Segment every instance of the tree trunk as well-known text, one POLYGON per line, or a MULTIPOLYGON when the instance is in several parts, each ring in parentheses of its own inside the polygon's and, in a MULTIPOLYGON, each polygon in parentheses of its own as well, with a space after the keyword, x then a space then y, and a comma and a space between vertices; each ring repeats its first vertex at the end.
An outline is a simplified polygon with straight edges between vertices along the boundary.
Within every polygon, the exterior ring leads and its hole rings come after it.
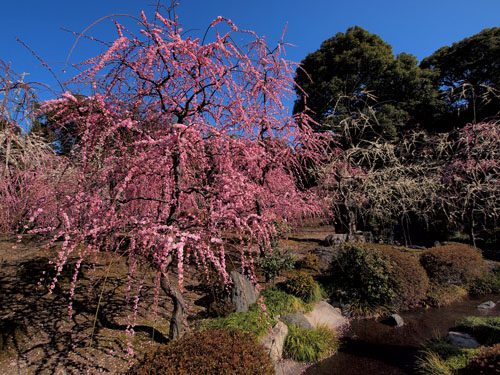
POLYGON ((173 283, 164 275, 162 275, 161 280, 161 287, 165 294, 172 299, 174 307, 170 322, 170 326, 169 337, 171 340, 175 340, 181 337, 184 333, 184 324, 185 303, 181 292, 178 286, 175 282, 173 283))
POLYGON ((469 233, 469 237, 470 241, 475 248, 476 246, 476 238, 474 230, 475 225, 474 214, 474 210, 475 209, 471 208, 470 213, 470 218, 469 233))

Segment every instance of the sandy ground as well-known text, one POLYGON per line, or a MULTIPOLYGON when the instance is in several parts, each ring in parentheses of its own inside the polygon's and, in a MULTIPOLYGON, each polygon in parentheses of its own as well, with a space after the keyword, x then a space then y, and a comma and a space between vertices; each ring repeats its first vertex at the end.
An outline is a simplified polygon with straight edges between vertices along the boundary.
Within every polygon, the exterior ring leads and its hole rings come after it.
MULTIPOLYGON (((49 282, 43 282, 41 287, 36 287, 44 270, 48 270, 48 261, 56 255, 58 245, 49 249, 39 242, 25 239, 14 250, 15 238, 0 237, 0 335, 9 342, 9 349, 0 353, 0 375, 100 374, 122 374, 146 353, 167 342, 168 320, 172 307, 170 301, 160 295, 156 315, 153 311, 155 292, 153 276, 143 271, 145 282, 141 290, 140 301, 134 336, 127 335, 126 330, 131 308, 125 305, 124 296, 127 283, 127 267, 124 260, 104 255, 100 267, 93 272, 86 270, 79 279, 73 302, 73 316, 68 315, 69 287, 73 268, 69 267, 59 278, 62 286, 57 286, 52 293, 48 293, 49 282), (133 346, 135 355, 132 359, 127 355, 127 346, 133 346)), ((290 234, 290 239, 284 243, 299 257, 315 246, 331 232, 331 228, 319 228, 315 227, 290 234)), ((205 315, 205 309, 200 302, 205 293, 200 288, 199 273, 188 272, 185 281, 186 292, 185 297, 189 307, 188 322, 192 327, 194 321, 205 315)), ((277 375, 300 375, 308 366, 285 359, 277 368, 277 375)))

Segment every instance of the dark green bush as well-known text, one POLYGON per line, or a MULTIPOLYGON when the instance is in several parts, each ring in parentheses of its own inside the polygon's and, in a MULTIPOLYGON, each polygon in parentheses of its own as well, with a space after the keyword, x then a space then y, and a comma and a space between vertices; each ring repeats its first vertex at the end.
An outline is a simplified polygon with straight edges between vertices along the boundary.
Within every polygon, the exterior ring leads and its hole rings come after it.
POLYGON ((485 294, 495 294, 500 293, 500 270, 498 269, 491 272, 484 272, 477 278, 473 280, 468 286, 468 290, 470 294, 478 295, 485 294))
POLYGON ((189 334, 149 355, 138 365, 133 367, 129 373, 131 375, 270 375, 275 374, 274 367, 265 349, 259 344, 254 336, 234 330, 218 330, 209 329, 189 334))
POLYGON ((459 323, 458 328, 461 332, 465 332, 470 334, 477 339, 478 342, 483 345, 490 345, 500 344, 500 317, 479 317, 471 316, 465 318, 459 323))
POLYGON ((273 280, 277 276, 283 271, 293 269, 295 264, 295 258, 293 254, 289 254, 287 249, 280 250, 276 247, 274 247, 271 254, 261 258, 258 263, 259 267, 262 271, 265 277, 267 282, 273 280))
POLYGON ((445 306, 460 300, 466 296, 467 296, 467 290, 463 287, 455 285, 447 285, 431 284, 427 293, 426 304, 430 306, 435 307, 445 306))
POLYGON ((356 310, 363 313, 370 311, 379 311, 379 307, 385 307, 390 310, 400 310, 415 306, 425 298, 429 282, 424 269, 420 265, 416 257, 392 248, 380 248, 371 244, 361 244, 347 243, 342 245, 338 257, 331 264, 331 280, 338 294, 347 300, 347 304, 352 306, 351 312, 355 314, 356 310))
POLYGON ((415 364, 416 369, 418 374, 427 375, 451 375, 458 374, 466 365, 472 356, 478 353, 478 349, 469 349, 461 348, 448 342, 445 338, 438 338, 425 343, 420 351, 415 364))
POLYGON ((305 302, 309 303, 314 302, 320 300, 322 296, 321 289, 318 283, 314 280, 312 276, 306 273, 302 272, 297 272, 290 276, 285 282, 281 284, 284 291, 290 294, 300 298, 305 302))
POLYGON ((478 354, 471 358, 469 362, 460 374, 467 375, 493 375, 500 374, 500 343, 491 347, 481 347, 478 354))
POLYGON ((320 272, 321 270, 321 266, 320 261, 318 255, 310 252, 309 252, 305 254, 303 258, 298 261, 296 267, 298 268, 315 274, 320 272))
POLYGON ((478 249, 459 243, 451 243, 446 245, 434 247, 423 252, 420 258, 420 262, 426 271, 431 281, 438 284, 450 284, 466 286, 473 280, 481 276, 481 274, 487 270, 486 264, 478 249))

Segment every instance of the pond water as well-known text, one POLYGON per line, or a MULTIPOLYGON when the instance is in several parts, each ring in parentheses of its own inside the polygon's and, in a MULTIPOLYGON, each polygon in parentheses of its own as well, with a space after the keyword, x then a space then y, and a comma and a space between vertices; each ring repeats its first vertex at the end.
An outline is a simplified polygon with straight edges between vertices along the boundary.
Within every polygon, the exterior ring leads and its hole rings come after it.
POLYGON ((379 374, 388 375, 400 375, 415 374, 414 364, 420 344, 424 341, 440 335, 444 335, 465 316, 487 316, 500 315, 500 310, 498 306, 492 310, 481 310, 476 308, 478 304, 490 300, 496 302, 500 299, 500 295, 488 295, 476 297, 470 297, 445 307, 425 309, 421 308, 401 313, 405 323, 403 327, 397 328, 386 325, 373 319, 353 321, 340 346, 338 353, 312 366, 306 371, 305 375, 375 375, 379 374))

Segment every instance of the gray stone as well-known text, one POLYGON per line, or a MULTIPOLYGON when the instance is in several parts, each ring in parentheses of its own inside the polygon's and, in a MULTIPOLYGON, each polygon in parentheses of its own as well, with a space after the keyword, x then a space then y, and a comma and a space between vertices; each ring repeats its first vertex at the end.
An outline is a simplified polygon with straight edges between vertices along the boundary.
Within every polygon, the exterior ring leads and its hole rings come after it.
POLYGON ((304 329, 309 329, 313 328, 311 324, 308 320, 304 315, 305 314, 298 313, 294 313, 296 314, 289 314, 284 317, 283 320, 284 321, 297 327, 306 328, 304 329))
POLYGON ((272 329, 268 334, 260 339, 260 343, 265 347, 274 363, 276 363, 280 361, 282 357, 284 343, 286 336, 288 333, 288 329, 287 325, 282 322, 278 322, 272 329))
POLYGON ((248 278, 242 275, 236 271, 232 271, 230 275, 233 285, 231 292, 231 302, 235 307, 237 312, 244 312, 248 311, 249 305, 257 301, 257 295, 254 286, 248 278))
POLYGON ((413 245, 409 245, 408 248, 419 250, 426 250, 427 248, 425 246, 413 245))
POLYGON ((337 258, 340 248, 337 246, 319 246, 312 250, 312 253, 317 255, 320 262, 320 267, 324 269, 327 269, 330 265, 333 260, 337 258))
POLYGON ((450 331, 447 335, 447 340, 451 343, 460 347, 470 349, 478 348, 480 345, 476 340, 475 338, 468 334, 467 333, 450 331))
POLYGON ((342 316, 340 309, 334 307, 324 301, 320 301, 313 306, 313 310, 305 315, 304 316, 314 328, 319 327, 325 327, 329 329, 335 330, 340 328, 348 323, 348 319, 342 316))
POLYGON ((387 324, 396 327, 401 327, 404 325, 404 321, 402 317, 398 314, 393 314, 383 322, 387 324))
POLYGON ((322 245, 329 247, 339 245, 347 241, 348 234, 330 234, 323 240, 322 245))
POLYGON ((495 308, 496 304, 492 301, 491 300, 480 304, 476 307, 479 309, 483 309, 487 310, 495 308))

